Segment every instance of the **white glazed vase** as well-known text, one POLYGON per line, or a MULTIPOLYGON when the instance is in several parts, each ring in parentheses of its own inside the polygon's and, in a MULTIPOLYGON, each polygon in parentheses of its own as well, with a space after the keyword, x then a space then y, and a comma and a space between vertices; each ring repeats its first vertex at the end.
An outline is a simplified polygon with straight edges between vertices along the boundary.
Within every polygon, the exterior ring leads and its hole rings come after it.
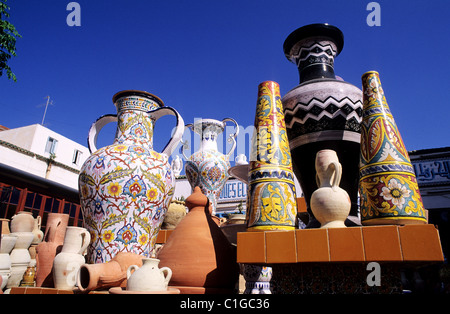
POLYGON ((32 232, 35 226, 35 220, 31 212, 21 211, 12 217, 10 224, 10 227, 11 233, 24 232, 32 232))
POLYGON ((151 258, 144 258, 142 267, 138 267, 137 265, 131 265, 127 270, 127 290, 132 291, 166 291, 168 287, 168 284, 172 276, 172 271, 170 268, 166 267, 159 268, 158 266, 160 261, 159 259, 151 258), (132 269, 134 271, 132 274, 132 269))
POLYGON ((0 275, 2 278, 2 283, 0 287, 0 290, 3 290, 5 288, 11 273, 11 264, 10 253, 14 247, 17 239, 17 235, 11 234, 1 234, 0 255, 0 275))
POLYGON ((53 276, 55 288, 67 290, 72 290, 75 286, 79 269, 86 262, 83 254, 90 242, 90 233, 85 228, 69 226, 67 227, 62 250, 55 258, 53 262, 53 276))
MULTIPOLYGON (((10 254, 11 267, 11 271, 9 279, 6 287, 9 288, 19 286, 27 267, 31 261, 31 257, 29 252, 29 248, 34 238, 34 234, 31 232, 16 232, 10 234, 18 236, 14 248, 10 254)), ((34 226, 34 220, 33 223, 34 226)))
POLYGON ((185 170, 187 178, 193 191, 196 186, 199 186, 202 191, 209 199, 213 215, 216 213, 217 203, 223 188, 229 177, 228 171, 230 167, 229 159, 236 146, 235 139, 239 132, 239 127, 236 121, 230 118, 227 118, 220 121, 213 119, 198 119, 192 124, 187 124, 185 128, 191 128, 194 132, 200 136, 201 140, 199 150, 194 153, 188 158, 183 151, 188 147, 187 143, 183 143, 182 149, 182 153, 186 161, 185 170), (227 141, 233 144, 228 154, 223 154, 218 151, 217 142, 217 136, 224 131, 227 121, 234 123, 236 127, 236 132, 230 135, 227 141))
POLYGON ((320 150, 316 155, 315 168, 316 166, 316 181, 319 188, 311 195, 311 209, 315 217, 321 224, 321 228, 341 228, 346 227, 344 222, 349 214, 351 206, 351 202, 348 193, 339 186, 342 174, 342 167, 334 150, 320 150))

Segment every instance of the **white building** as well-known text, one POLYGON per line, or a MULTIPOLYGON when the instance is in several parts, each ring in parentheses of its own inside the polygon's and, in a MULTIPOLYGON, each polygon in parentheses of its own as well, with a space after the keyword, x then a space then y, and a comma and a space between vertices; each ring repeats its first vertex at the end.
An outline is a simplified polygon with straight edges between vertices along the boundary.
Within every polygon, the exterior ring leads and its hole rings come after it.
POLYGON ((74 189, 78 189, 78 179, 79 171, 84 162, 90 155, 88 148, 69 139, 39 124, 38 124, 0 131, 0 163, 19 170, 38 176, 74 189))

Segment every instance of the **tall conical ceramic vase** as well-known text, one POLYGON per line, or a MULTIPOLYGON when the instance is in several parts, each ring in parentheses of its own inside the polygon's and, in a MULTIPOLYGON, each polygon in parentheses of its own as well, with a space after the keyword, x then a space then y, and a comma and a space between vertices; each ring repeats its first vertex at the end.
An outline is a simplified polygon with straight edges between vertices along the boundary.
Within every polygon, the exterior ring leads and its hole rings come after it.
POLYGON ((360 182, 361 208, 361 220, 363 225, 406 224, 422 224, 427 222, 424 208, 414 170, 401 136, 386 100, 380 81, 378 72, 370 71, 361 76, 364 94, 364 104, 361 141, 360 182))
POLYGON ((344 41, 342 32, 336 27, 326 24, 312 24, 300 28, 291 33, 284 42, 284 52, 287 58, 298 67, 300 78, 300 84, 284 95, 282 99, 288 136, 290 145, 294 172, 302 188, 310 217, 307 227, 312 228, 320 226, 310 209, 310 201, 312 193, 318 188, 315 182, 315 158, 318 151, 326 149, 334 150, 337 154, 342 166, 342 177, 340 185, 349 195, 351 200, 351 211, 345 225, 360 224, 358 217, 358 171, 360 144, 360 128, 362 109, 362 93, 359 88, 336 77, 334 70, 334 59, 342 50, 344 41))
POLYGON ((239 127, 236 121, 231 118, 227 118, 220 121, 213 119, 198 119, 192 124, 187 124, 185 128, 191 128, 194 132, 200 136, 201 140, 199 149, 189 157, 186 156, 184 150, 188 146, 186 142, 182 147, 182 153, 186 161, 185 170, 187 178, 193 191, 196 186, 200 187, 202 191, 208 198, 212 207, 212 214, 216 215, 217 203, 222 190, 229 177, 228 170, 230 167, 229 159, 235 148, 236 144, 235 139, 239 131, 239 127), (227 141, 233 144, 228 153, 224 154, 218 151, 217 142, 218 135, 225 131, 226 122, 231 122, 236 125, 235 133, 230 135, 227 141))
POLYGON ((85 228, 91 232, 91 242, 88 248, 87 263, 103 263, 109 261, 119 252, 129 252, 149 257, 155 245, 157 235, 174 192, 175 180, 168 158, 180 141, 184 130, 184 121, 174 108, 165 107, 161 99, 147 92, 130 90, 117 93, 112 99, 118 111, 117 115, 106 115, 97 120, 91 127, 88 138, 89 148, 92 153, 82 167, 79 179, 79 188, 85 228), (174 134, 161 154, 153 151, 153 133, 155 121, 164 115, 175 115, 177 124, 174 134), (96 148, 97 135, 101 128, 108 123, 117 121, 117 129, 114 143, 98 150, 96 148))
POLYGON ((295 185, 288 139, 286 132, 285 123, 278 83, 271 81, 265 81, 258 86, 258 98, 255 119, 255 129, 253 134, 248 177, 247 210, 247 231, 270 230, 291 230, 295 228, 295 221, 297 210, 295 185))

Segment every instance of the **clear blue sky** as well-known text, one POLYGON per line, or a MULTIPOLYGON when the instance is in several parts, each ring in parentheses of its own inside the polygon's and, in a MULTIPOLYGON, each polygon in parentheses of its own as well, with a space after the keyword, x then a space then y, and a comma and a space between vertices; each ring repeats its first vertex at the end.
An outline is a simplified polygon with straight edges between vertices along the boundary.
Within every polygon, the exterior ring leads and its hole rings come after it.
MULTIPOLYGON (((45 125, 54 131, 85 145, 88 130, 92 122, 102 115, 116 112, 111 99, 116 92, 127 89, 146 90, 162 98, 166 105, 176 108, 188 124, 196 118, 235 118, 242 127, 253 125, 258 84, 267 80, 279 82, 282 96, 299 83, 297 68, 285 58, 282 48, 284 40, 293 30, 310 23, 326 22, 341 28, 345 38, 344 49, 335 61, 335 73, 354 85, 361 87, 361 76, 365 71, 374 70, 379 71, 388 102, 408 150, 450 146, 450 126, 448 122, 450 107, 449 59, 450 4, 448 0, 378 1, 381 7, 381 26, 369 27, 366 23, 368 0, 326 0, 318 1, 284 0, 271 1, 261 0, 157 0, 78 0, 81 7, 81 27, 69 27, 66 23, 68 0, 8 0, 12 22, 23 37, 17 41, 17 56, 11 60, 10 64, 19 81, 15 83, 4 76, 0 78, 0 124, 13 128, 41 122, 44 112, 45 97, 49 94, 54 104, 48 108, 45 125)), ((162 120, 156 131, 155 148, 160 151, 167 141, 174 120, 168 118, 162 120)), ((112 143, 114 127, 103 131, 99 140, 99 145, 112 143)))

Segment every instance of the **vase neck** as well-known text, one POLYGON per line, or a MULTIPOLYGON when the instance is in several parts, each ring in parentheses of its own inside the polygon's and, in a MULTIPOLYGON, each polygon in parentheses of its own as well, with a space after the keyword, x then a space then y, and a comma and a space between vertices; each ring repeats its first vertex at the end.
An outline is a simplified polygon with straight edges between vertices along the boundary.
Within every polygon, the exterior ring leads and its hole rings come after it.
POLYGON ((299 41, 291 51, 296 51, 295 54, 291 55, 291 61, 297 65, 300 77, 300 83, 315 79, 319 79, 323 78, 334 79, 336 78, 334 70, 334 59, 338 52, 336 45, 334 42, 326 38, 315 37, 313 38, 309 38, 299 41))
POLYGON ((154 123, 149 114, 143 111, 137 110, 126 110, 118 112, 118 122, 115 141, 115 144, 119 144, 134 145, 144 146, 150 149, 153 149, 153 137, 154 123))

